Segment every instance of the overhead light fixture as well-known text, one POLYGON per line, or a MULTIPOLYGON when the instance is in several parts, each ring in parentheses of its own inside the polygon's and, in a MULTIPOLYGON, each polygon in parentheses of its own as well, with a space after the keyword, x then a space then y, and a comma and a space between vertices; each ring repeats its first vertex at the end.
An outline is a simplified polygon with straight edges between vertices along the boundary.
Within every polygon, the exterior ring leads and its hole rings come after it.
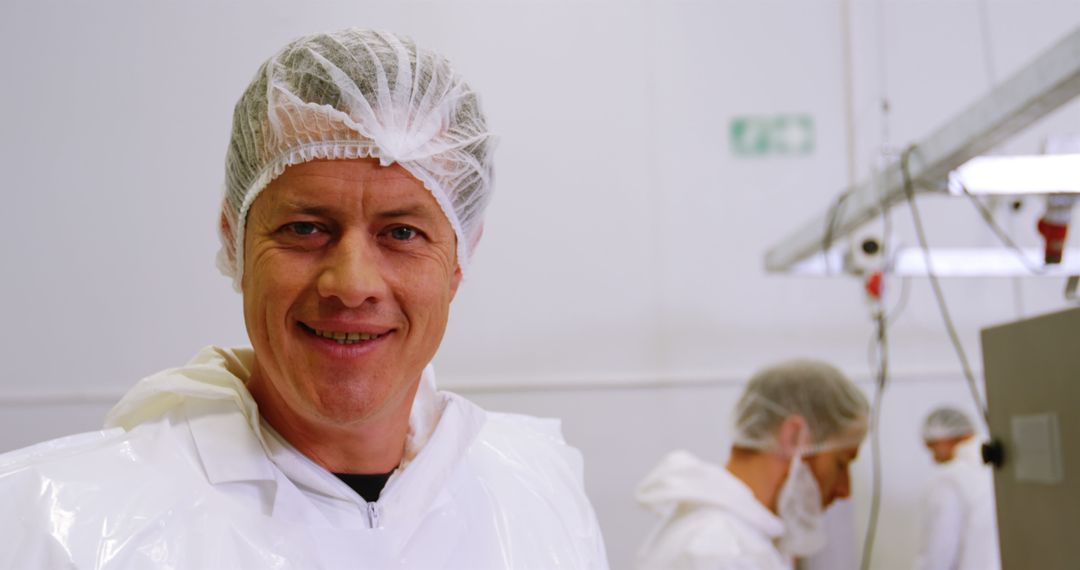
POLYGON ((951 194, 961 195, 966 192, 972 194, 1021 195, 1030 194, 1080 194, 1080 153, 1072 154, 1060 154, 1008 156, 980 156, 972 159, 949 174, 948 188, 951 194))

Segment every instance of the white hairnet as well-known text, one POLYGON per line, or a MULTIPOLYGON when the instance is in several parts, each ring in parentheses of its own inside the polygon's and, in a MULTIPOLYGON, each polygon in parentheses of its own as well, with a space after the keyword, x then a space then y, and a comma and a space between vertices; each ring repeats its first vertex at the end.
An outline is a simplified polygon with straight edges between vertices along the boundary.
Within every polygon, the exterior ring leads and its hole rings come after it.
POLYGON ((869 417, 869 405, 862 391, 838 369, 822 361, 796 358, 761 370, 751 378, 736 406, 734 446, 771 451, 779 451, 778 431, 785 418, 798 415, 804 419, 808 433, 803 439, 802 453, 810 453, 858 445, 865 435, 869 417))
POLYGON ((260 192, 288 166, 319 159, 377 158, 384 167, 397 162, 431 191, 456 233, 458 262, 464 271, 481 233, 482 217, 491 192, 493 136, 489 133, 476 96, 442 56, 416 46, 412 41, 384 32, 351 29, 338 32, 317 34, 293 41, 262 65, 236 105, 226 163, 226 181, 218 265, 239 289, 243 268, 244 229, 248 210, 260 192))
POLYGON ((930 442, 955 437, 975 434, 975 427, 968 415, 958 409, 946 406, 937 408, 928 415, 923 423, 922 436, 924 440, 930 442))

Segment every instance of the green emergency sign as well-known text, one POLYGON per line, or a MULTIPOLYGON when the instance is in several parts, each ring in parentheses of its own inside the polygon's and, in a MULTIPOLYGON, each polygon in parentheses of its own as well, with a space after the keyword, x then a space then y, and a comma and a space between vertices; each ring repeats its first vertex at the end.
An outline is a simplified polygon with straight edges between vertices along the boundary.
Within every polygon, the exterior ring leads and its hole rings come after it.
POLYGON ((731 119, 729 133, 731 152, 737 156, 788 156, 807 155, 813 153, 815 142, 814 122, 812 116, 805 114, 782 114, 769 116, 751 115, 736 116, 731 119))

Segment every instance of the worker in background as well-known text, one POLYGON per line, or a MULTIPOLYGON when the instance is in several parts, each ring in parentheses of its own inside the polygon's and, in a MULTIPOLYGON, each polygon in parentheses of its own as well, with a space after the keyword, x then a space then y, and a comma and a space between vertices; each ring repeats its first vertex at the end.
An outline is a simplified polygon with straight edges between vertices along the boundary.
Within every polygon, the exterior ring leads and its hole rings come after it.
POLYGON ((816 360, 793 360, 764 369, 751 378, 735 409, 735 437, 726 467, 710 464, 685 451, 675 451, 667 456, 637 487, 636 499, 662 518, 638 553, 638 568, 645 570, 705 569, 714 570, 771 570, 792 569, 795 558, 810 556, 825 545, 823 511, 835 500, 849 496, 851 489, 849 465, 856 457, 868 427, 869 407, 864 394, 834 366, 816 360))
POLYGON ((928 415, 924 423, 921 436, 935 463, 935 472, 925 491, 922 507, 920 552, 916 564, 916 570, 995 570, 1001 567, 997 538, 993 482, 991 470, 982 463, 980 441, 976 438, 974 425, 964 412, 950 407, 940 407, 928 415))
POLYGON ((236 105, 226 160, 219 265, 242 294, 244 318, 252 348, 206 348, 189 363, 142 380, 107 414, 106 430, 49 442, 0 457, 0 568, 176 569, 602 569, 608 566, 596 517, 583 489, 581 454, 564 442, 556 421, 487 412, 460 396, 438 390, 431 362, 441 343, 451 303, 479 239, 492 184, 492 140, 476 94, 440 55, 390 33, 348 30, 299 38, 263 63, 236 105))

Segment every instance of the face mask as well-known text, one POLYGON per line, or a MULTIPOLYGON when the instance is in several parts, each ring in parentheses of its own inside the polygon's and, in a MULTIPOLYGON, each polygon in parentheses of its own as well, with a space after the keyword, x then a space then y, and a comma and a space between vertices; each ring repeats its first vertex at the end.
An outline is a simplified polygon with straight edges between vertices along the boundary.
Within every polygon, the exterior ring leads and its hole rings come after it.
POLYGON ((780 491, 778 499, 778 513, 785 526, 785 531, 777 547, 785 554, 796 557, 807 557, 823 548, 827 540, 823 523, 824 511, 822 507, 821 492, 816 479, 802 458, 801 454, 797 454, 793 457, 788 475, 780 491))

